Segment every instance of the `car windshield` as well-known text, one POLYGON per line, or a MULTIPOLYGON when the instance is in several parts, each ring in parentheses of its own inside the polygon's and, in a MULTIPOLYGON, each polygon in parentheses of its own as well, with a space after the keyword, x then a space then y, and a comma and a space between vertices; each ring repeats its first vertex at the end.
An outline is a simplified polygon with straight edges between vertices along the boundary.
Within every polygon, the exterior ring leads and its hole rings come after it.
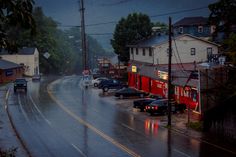
POLYGON ((27 81, 24 79, 16 79, 15 82, 20 83, 25 83, 27 81))

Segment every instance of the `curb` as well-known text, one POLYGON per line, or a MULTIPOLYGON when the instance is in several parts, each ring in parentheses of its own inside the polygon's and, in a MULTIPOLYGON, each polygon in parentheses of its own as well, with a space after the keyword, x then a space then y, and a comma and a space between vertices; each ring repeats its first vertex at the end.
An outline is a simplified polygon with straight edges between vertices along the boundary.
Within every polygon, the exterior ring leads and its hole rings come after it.
POLYGON ((7 113, 8 117, 9 120, 13 130, 14 131, 17 138, 25 151, 28 156, 28 157, 32 157, 32 156, 29 150, 26 146, 26 145, 20 136, 14 124, 11 116, 8 109, 8 101, 10 90, 10 88, 8 88, 8 89, 5 96, 5 109, 7 113))

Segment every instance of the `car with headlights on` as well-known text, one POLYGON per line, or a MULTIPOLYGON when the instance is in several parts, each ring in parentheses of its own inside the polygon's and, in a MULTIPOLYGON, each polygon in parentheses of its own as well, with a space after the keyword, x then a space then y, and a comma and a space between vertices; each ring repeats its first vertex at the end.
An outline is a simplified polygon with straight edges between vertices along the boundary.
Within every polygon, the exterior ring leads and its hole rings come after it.
POLYGON ((137 100, 133 101, 133 108, 139 109, 141 112, 145 111, 145 107, 149 104, 156 100, 162 99, 161 98, 161 97, 157 95, 149 95, 149 96, 143 99, 139 100, 137 100))
POLYGON ((27 92, 27 80, 24 78, 17 78, 14 82, 14 92, 18 92, 16 91, 20 89, 21 90, 25 90, 23 91, 27 92))
POLYGON ((151 115, 158 114, 166 114, 168 111, 168 99, 159 99, 161 100, 156 100, 149 104, 145 107, 145 111, 151 115))

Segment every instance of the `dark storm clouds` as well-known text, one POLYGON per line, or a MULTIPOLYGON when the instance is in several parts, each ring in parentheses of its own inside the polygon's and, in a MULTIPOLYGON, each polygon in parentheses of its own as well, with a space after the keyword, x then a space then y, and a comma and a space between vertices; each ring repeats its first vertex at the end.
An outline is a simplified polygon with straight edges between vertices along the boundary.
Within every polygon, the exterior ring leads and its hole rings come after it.
MULTIPOLYGON (((126 17, 130 13, 137 12, 141 12, 150 15, 158 15, 166 13, 196 8, 202 7, 206 7, 210 4, 215 2, 218 0, 84 0, 85 4, 85 20, 86 24, 103 23, 103 22, 118 21, 122 17, 126 17)), ((63 25, 80 25, 79 3, 78 0, 35 0, 37 6, 42 6, 43 9, 46 15, 52 17, 63 25)), ((173 22, 177 21, 181 18, 189 16, 208 16, 210 11, 206 8, 195 11, 171 15, 173 22)), ((86 28, 87 33, 111 33, 114 31, 115 23, 111 24, 89 27, 86 28)), ((153 22, 159 21, 163 22, 167 21, 169 15, 164 16, 159 16, 151 18, 153 22)))

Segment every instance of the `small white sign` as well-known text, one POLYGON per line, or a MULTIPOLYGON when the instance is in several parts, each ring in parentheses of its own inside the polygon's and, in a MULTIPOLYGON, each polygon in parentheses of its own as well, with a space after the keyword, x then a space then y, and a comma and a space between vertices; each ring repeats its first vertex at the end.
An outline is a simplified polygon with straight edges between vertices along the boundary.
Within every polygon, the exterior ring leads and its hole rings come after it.
POLYGON ((42 55, 47 59, 50 57, 50 54, 47 52, 42 55))

